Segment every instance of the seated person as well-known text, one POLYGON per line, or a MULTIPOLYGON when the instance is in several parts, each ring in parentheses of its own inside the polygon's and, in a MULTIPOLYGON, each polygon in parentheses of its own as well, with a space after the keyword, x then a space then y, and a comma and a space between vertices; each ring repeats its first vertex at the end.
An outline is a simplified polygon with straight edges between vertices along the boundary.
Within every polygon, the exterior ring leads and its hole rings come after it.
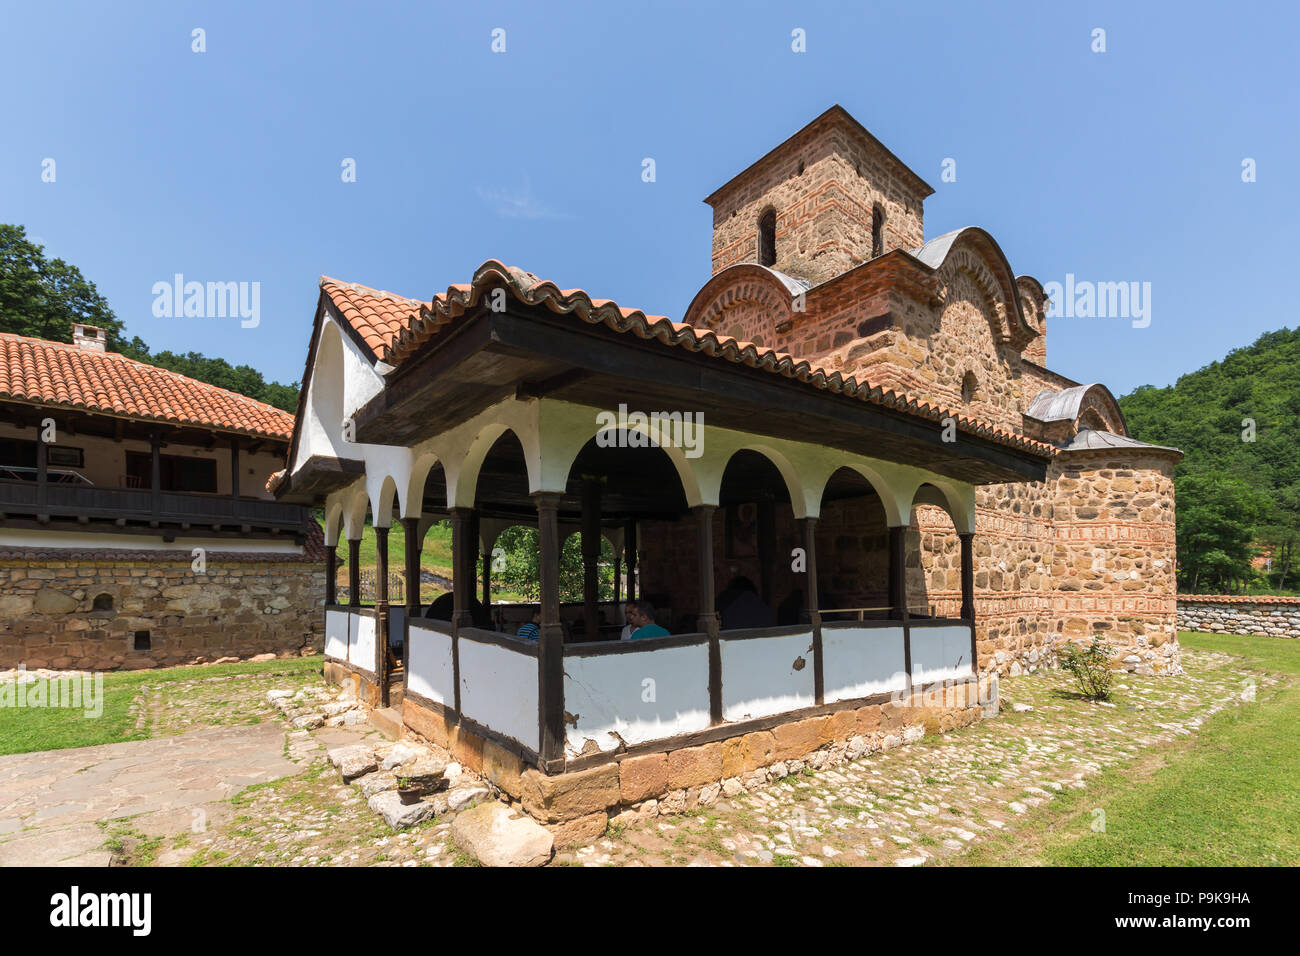
MULTIPOLYGON (((453 592, 446 592, 432 601, 425 609, 422 616, 428 619, 451 622, 455 604, 453 592)), ((483 629, 492 629, 492 623, 489 610, 482 602, 475 598, 471 600, 470 609, 472 626, 483 629)))
POLYGON ((539 640, 541 614, 540 607, 534 609, 531 620, 523 624, 516 633, 517 637, 528 640, 535 641, 539 640))
POLYGON ((774 615, 758 594, 756 588, 748 578, 736 577, 723 592, 728 598, 725 603, 721 599, 717 602, 720 612, 722 629, 726 630, 742 628, 761 628, 772 627, 775 623, 774 615))
POLYGON ((669 636, 669 631, 656 623, 654 618, 655 610, 653 606, 649 601, 642 599, 634 602, 631 606, 632 619, 635 629, 629 639, 634 640, 654 637, 669 636))
POLYGON ((636 629, 632 622, 635 609, 635 602, 629 601, 624 608, 626 623, 620 634, 620 640, 628 640, 636 629))

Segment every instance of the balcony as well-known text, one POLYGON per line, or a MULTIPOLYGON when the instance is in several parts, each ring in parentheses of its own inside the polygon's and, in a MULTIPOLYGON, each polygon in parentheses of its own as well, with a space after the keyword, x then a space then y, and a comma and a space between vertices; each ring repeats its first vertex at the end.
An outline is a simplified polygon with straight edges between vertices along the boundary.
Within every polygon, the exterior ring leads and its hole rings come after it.
POLYGON ((284 533, 299 536, 305 534, 309 515, 305 507, 261 499, 179 491, 108 487, 59 480, 51 473, 47 482, 0 477, 0 516, 9 524, 14 519, 34 519, 41 524, 74 520, 80 524, 111 522, 119 528, 129 525, 142 525, 152 528, 165 528, 164 536, 179 530, 186 533, 237 532, 244 534, 284 533))

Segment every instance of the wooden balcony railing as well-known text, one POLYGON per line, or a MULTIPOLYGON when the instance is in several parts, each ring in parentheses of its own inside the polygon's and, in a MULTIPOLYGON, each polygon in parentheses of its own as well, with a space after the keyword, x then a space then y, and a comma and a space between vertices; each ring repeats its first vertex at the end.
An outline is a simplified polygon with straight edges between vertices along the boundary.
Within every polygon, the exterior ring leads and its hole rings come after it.
POLYGON ((255 529, 302 533, 306 527, 309 512, 304 507, 266 500, 223 495, 141 489, 24 481, 0 480, 0 515, 11 517, 28 516, 44 521, 55 518, 74 518, 80 521, 126 521, 191 528, 220 527, 226 530, 255 529))

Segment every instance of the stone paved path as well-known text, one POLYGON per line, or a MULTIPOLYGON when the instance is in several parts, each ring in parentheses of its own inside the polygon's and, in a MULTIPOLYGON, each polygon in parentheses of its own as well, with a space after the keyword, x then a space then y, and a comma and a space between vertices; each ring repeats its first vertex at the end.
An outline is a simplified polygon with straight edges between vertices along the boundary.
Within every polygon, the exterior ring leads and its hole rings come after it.
MULTIPOLYGON (((1188 677, 1176 679, 1123 676, 1113 705, 1088 703, 1074 696, 1068 675, 1053 670, 1002 681, 1002 693, 1009 706, 997 719, 823 771, 800 774, 687 815, 658 817, 613 831, 593 845, 559 855, 558 861, 590 865, 914 865, 945 860, 959 862, 960 854, 991 831, 1017 827, 1026 816, 1067 788, 1087 789, 1089 778, 1109 766, 1133 760, 1151 748, 1194 733, 1207 718, 1226 707, 1241 706, 1247 685, 1236 658, 1227 655, 1183 649, 1188 677)), ((1260 687, 1273 681, 1256 677, 1260 687)))
POLYGON ((0 757, 0 865, 103 865, 109 862, 105 831, 98 822, 139 817, 138 826, 183 830, 201 815, 220 816, 224 802, 247 786, 298 772, 298 766, 285 757, 285 728, 279 723, 217 728, 148 740, 0 757))

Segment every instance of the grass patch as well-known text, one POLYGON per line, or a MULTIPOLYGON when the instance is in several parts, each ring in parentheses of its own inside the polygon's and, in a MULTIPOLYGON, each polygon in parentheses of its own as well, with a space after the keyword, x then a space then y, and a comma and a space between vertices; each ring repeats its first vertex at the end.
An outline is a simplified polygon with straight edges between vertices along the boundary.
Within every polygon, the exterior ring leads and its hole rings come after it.
POLYGON ((316 656, 255 663, 191 666, 162 669, 103 673, 102 678, 102 697, 97 695, 96 704, 103 703, 96 717, 84 707, 5 707, 0 725, 0 755, 62 749, 144 739, 152 735, 148 723, 137 727, 139 712, 150 689, 174 683, 241 675, 298 675, 321 670, 322 657, 316 656))
POLYGON ((1009 833, 1000 834, 949 862, 959 864, 1094 866, 1227 866, 1300 864, 1300 758, 1296 729, 1300 721, 1300 642, 1278 638, 1186 633, 1179 636, 1185 648, 1226 653, 1239 657, 1243 685, 1265 673, 1284 677, 1280 685, 1258 690, 1256 700, 1227 708, 1207 721, 1196 733, 1153 749, 1135 764, 1109 769, 1089 781, 1087 790, 1064 792, 1009 833))

